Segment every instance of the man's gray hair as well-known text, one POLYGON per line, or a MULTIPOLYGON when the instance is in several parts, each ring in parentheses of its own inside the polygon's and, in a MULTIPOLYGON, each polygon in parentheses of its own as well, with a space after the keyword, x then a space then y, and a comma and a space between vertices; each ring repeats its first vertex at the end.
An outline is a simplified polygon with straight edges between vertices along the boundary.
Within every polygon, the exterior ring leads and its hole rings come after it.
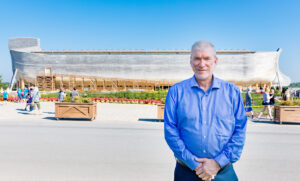
POLYGON ((209 42, 201 40, 202 41, 198 41, 193 44, 191 51, 193 53, 194 50, 203 50, 208 48, 212 48, 214 57, 216 57, 216 52, 215 48, 213 44, 209 42))

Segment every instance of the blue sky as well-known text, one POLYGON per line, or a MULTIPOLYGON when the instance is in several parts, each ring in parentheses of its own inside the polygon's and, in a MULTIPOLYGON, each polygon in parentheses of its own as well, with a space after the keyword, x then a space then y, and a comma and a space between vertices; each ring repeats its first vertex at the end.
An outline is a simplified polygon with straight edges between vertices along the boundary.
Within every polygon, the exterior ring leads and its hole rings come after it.
POLYGON ((213 42, 218 49, 249 49, 259 51, 275 51, 278 47, 283 49, 279 62, 280 70, 291 78, 293 82, 300 82, 300 64, 298 54, 300 39, 300 1, 294 0, 197 0, 173 0, 108 0, 104 1, 98 0, 44 0, 40 1, 34 0, 2 0, 0 7, 0 73, 5 81, 10 81, 12 75, 11 60, 8 48, 8 39, 15 37, 35 37, 41 39, 41 48, 46 49, 189 49, 196 40, 207 40, 213 42))

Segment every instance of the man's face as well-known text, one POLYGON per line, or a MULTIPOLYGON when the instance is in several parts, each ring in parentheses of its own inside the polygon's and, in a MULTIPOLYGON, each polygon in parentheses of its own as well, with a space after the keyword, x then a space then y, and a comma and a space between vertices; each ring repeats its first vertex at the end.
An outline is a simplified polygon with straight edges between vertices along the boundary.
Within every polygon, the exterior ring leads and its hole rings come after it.
POLYGON ((217 57, 214 56, 212 48, 206 48, 208 49, 200 50, 193 50, 191 57, 190 63, 197 79, 200 80, 205 80, 209 78, 211 76, 218 61, 217 57))

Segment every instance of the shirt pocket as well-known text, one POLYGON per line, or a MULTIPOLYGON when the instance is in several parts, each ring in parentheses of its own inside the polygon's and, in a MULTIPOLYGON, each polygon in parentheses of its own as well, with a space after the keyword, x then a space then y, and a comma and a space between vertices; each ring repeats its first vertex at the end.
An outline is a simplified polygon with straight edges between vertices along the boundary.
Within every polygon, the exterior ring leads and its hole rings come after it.
POLYGON ((218 145, 221 152, 226 144, 227 144, 233 133, 235 125, 235 120, 233 114, 229 113, 224 114, 224 112, 221 114, 216 114, 215 116, 214 123, 215 135, 218 141, 218 145))
POLYGON ((191 125, 192 125, 198 128, 199 126, 199 112, 196 106, 191 106, 186 104, 183 104, 179 105, 176 113, 177 115, 179 127, 182 128, 188 127, 190 130, 191 125))

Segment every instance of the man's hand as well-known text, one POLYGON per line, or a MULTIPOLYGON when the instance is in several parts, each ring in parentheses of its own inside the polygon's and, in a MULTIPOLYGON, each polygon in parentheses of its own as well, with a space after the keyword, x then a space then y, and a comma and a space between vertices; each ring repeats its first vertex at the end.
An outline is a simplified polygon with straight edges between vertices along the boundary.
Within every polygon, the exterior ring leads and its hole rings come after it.
POLYGON ((193 170, 196 171, 201 168, 203 164, 202 163, 198 163, 200 164, 193 170))
POLYGON ((196 162, 197 161, 201 163, 197 166, 195 170, 198 177, 204 180, 208 180, 209 181, 213 179, 217 174, 220 169, 221 169, 219 165, 214 159, 200 158, 196 158, 196 162))

